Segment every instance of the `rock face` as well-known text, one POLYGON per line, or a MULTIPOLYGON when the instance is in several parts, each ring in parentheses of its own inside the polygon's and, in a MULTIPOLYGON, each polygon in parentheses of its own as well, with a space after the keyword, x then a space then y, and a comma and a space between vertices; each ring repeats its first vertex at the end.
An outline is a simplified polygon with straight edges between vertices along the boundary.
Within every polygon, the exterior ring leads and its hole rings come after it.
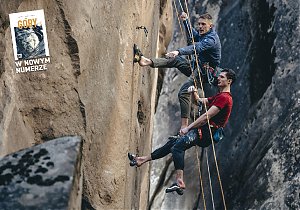
POLYGON ((82 189, 81 156, 82 158, 81 147, 81 141, 79 137, 63 137, 11 154, 6 156, 0 160, 0 208, 4 210, 47 209, 59 210, 68 209, 80 209, 82 189))
POLYGON ((132 63, 133 54, 132 49, 134 43, 138 44, 145 55, 152 56, 164 51, 170 37, 172 14, 170 0, 156 1, 101 1, 93 0, 82 3, 73 0, 69 1, 56 0, 52 1, 9 1, 1 0, 0 17, 0 148, 0 156, 61 136, 72 135, 82 136, 83 141, 83 166, 84 170, 83 193, 83 209, 146 209, 148 197, 149 179, 149 168, 145 167, 140 170, 128 167, 127 152, 142 153, 149 153, 151 149, 151 141, 156 92, 157 71, 149 68, 141 69, 132 63), (15 66, 14 62, 8 14, 18 12, 35 10, 44 9, 51 62, 47 71, 22 74, 16 74, 14 70, 15 66), (144 30, 135 29, 139 26, 145 26, 148 33, 144 30))
MULTIPOLYGON (((299 2, 295 1, 284 2, 275 0, 258 1, 212 1, 206 2, 192 1, 189 6, 193 16, 192 20, 195 21, 197 16, 205 11, 212 13, 217 22, 216 27, 222 43, 222 55, 221 66, 234 69, 237 73, 238 79, 232 90, 234 101, 233 111, 229 123, 225 129, 226 135, 225 140, 216 146, 217 156, 225 197, 227 209, 299 209, 299 192, 300 188, 299 153, 300 149, 299 140, 300 94, 298 86, 300 82, 299 55, 299 2)), ((158 170, 171 162, 167 159, 153 164, 152 183, 154 196, 152 205, 154 209, 189 209, 203 208, 203 199, 200 191, 198 166, 196 161, 194 148, 186 153, 185 181, 188 185, 185 196, 167 195, 162 191, 175 179, 172 175, 173 165, 167 166, 166 171, 158 170)), ((179 109, 177 97, 178 85, 187 79, 171 70, 166 73, 156 113, 154 134, 153 147, 157 147, 165 142, 167 136, 175 134, 179 128, 179 109)), ((214 196, 214 204, 216 209, 224 209, 211 148, 207 149, 214 196)), ((213 209, 210 193, 206 162, 206 150, 200 154, 202 176, 204 180, 204 190, 207 209, 213 209)), ((175 36, 175 42, 170 47, 170 51, 182 45, 177 36, 178 32, 175 36)), ((211 88, 206 88, 206 94, 210 95, 215 91, 211 88)))
MULTIPOLYGON (((199 189, 199 178, 197 162, 193 149, 188 152, 185 179, 187 183, 187 189, 184 196, 164 195, 163 186, 169 185, 173 179, 171 159, 166 159, 153 163, 150 194, 149 192, 150 180, 149 164, 138 169, 128 167, 127 152, 142 154, 149 154, 152 148, 151 139, 153 134, 155 143, 154 148, 163 143, 167 136, 175 134, 178 130, 180 117, 177 96, 179 86, 186 78, 174 70, 167 71, 158 104, 156 117, 154 121, 155 102, 158 71, 148 68, 141 68, 132 63, 132 50, 133 42, 137 44, 148 57, 159 56, 164 53, 172 31, 171 0, 151 1, 101 1, 93 0, 83 3, 74 0, 66 1, 59 0, 51 1, 28 1, 22 0, 10 1, 0 0, 0 155, 3 156, 33 145, 42 143, 57 137, 69 135, 81 136, 83 140, 83 192, 82 209, 147 209, 149 200, 149 207, 153 209, 185 209, 202 208, 203 203, 199 189), (47 71, 22 74, 16 74, 9 25, 8 14, 38 9, 44 9, 51 60, 47 71), (153 122, 158 130, 153 133, 153 122), (147 30, 136 28, 144 25, 147 30), (161 178, 154 174, 162 174, 161 178)), ((194 0, 189 2, 193 22, 205 10, 214 14, 223 47, 221 66, 235 69, 239 78, 233 88, 234 108, 229 124, 226 129, 226 139, 217 146, 217 154, 226 201, 228 209, 299 209, 299 168, 297 164, 299 160, 299 70, 299 6, 297 1, 261 0, 247 1, 237 0, 201 2, 194 0)), ((211 149, 207 149, 211 171, 216 209, 223 209, 222 201, 213 161, 211 149)), ((212 209, 206 165, 206 153, 201 151, 200 156, 204 181, 204 188, 207 208, 212 209)), ((175 40, 170 50, 185 44, 176 31, 175 40)), ((216 90, 207 88, 206 94, 211 94, 216 90)))

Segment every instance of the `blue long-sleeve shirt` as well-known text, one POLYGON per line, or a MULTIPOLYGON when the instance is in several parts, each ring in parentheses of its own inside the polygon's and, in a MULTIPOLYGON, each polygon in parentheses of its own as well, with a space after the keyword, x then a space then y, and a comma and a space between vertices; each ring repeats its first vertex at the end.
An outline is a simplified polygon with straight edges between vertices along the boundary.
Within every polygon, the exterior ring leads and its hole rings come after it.
MULTIPOLYGON (((192 27, 192 31, 194 38, 195 44, 195 48, 197 53, 198 59, 201 64, 208 62, 210 66, 214 67, 219 66, 221 58, 221 44, 218 35, 214 29, 209 30, 206 34, 202 35, 201 35, 193 28, 192 27)), ((179 55, 193 55, 194 53, 194 45, 191 45, 178 49, 179 53, 179 55)), ((184 21, 184 24, 187 31, 189 30, 189 26, 187 22, 188 21, 184 21)))

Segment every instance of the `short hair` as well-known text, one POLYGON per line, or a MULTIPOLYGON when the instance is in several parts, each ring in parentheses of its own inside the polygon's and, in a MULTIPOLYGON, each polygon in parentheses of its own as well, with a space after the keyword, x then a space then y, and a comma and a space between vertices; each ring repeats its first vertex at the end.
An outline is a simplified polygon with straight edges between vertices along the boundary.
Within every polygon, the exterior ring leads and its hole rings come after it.
POLYGON ((236 73, 231 69, 226 68, 221 71, 222 72, 226 72, 226 75, 227 79, 232 79, 232 84, 235 82, 236 78, 236 73))
POLYGON ((201 17, 198 18, 206 19, 212 21, 212 17, 209 13, 205 13, 199 16, 201 17))

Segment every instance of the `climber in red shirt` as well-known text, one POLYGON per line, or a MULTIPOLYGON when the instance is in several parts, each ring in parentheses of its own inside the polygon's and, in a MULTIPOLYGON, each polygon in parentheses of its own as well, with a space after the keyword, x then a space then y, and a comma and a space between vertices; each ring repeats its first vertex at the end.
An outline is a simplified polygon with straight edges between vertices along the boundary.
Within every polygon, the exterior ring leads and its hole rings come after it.
POLYGON ((166 189, 166 193, 175 191, 180 195, 182 195, 185 188, 185 184, 183 180, 184 158, 185 151, 193 146, 197 145, 201 147, 207 147, 212 143, 209 130, 209 125, 213 135, 213 140, 216 144, 219 140, 219 137, 215 135, 227 124, 232 108, 232 97, 230 91, 231 86, 236 77, 234 71, 230 69, 224 69, 219 75, 217 79, 218 83, 219 93, 214 96, 207 98, 200 98, 195 90, 195 86, 191 86, 187 89, 192 95, 197 103, 201 102, 203 104, 205 103, 208 108, 207 113, 202 114, 198 119, 187 126, 187 127, 180 130, 181 136, 173 136, 168 138, 169 140, 165 145, 157 149, 147 156, 138 157, 128 152, 128 157, 130 161, 130 166, 136 166, 138 167, 149 161, 161 158, 171 153, 172 153, 173 160, 176 171, 176 182, 166 189), (209 118, 209 124, 207 121, 209 118))

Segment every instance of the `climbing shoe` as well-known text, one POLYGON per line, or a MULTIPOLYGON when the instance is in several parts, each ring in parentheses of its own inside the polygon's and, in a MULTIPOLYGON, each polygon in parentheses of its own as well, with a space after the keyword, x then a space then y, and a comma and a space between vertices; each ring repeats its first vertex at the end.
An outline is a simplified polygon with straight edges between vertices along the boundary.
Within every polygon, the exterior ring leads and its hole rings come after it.
POLYGON ((131 160, 133 161, 130 161, 129 165, 132 167, 137 166, 137 164, 136 160, 131 160))
POLYGON ((183 195, 184 193, 182 187, 181 189, 177 183, 173 183, 170 187, 166 188, 165 192, 168 193, 176 191, 178 195, 183 195))
POLYGON ((128 158, 130 161, 134 160, 136 156, 130 153, 128 153, 128 158))
POLYGON ((130 153, 128 153, 128 158, 130 161, 129 165, 132 167, 137 166, 137 163, 135 159, 136 156, 130 153))
POLYGON ((143 56, 142 52, 141 51, 135 43, 133 49, 134 55, 133 62, 135 63, 140 61, 141 60, 141 56, 143 56))

